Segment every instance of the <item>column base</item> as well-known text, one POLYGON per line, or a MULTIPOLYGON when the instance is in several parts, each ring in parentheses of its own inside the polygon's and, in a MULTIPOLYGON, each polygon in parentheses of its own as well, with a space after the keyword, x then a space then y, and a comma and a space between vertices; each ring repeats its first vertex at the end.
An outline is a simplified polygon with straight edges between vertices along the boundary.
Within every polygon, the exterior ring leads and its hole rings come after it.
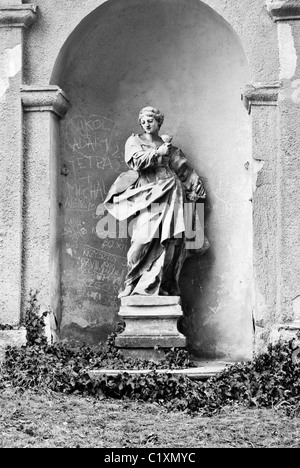
POLYGON ((121 305, 119 315, 125 322, 126 326, 124 332, 116 337, 115 344, 126 355, 134 358, 155 359, 160 359, 164 358, 164 350, 172 348, 182 348, 186 347, 186 338, 178 330, 177 325, 179 318, 183 316, 181 305, 181 300, 179 296, 129 296, 121 299, 121 305))

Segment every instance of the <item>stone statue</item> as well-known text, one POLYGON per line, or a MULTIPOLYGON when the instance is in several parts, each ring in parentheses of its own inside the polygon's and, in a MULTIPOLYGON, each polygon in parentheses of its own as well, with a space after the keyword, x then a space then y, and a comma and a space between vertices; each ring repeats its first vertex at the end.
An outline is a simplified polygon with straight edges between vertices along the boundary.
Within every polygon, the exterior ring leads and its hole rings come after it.
POLYGON ((115 218, 121 221, 132 217, 132 223, 131 246, 128 252, 127 259, 128 268, 124 291, 119 294, 119 298, 133 295, 154 296, 181 296, 178 284, 180 272, 185 258, 186 250, 184 205, 188 202, 194 202, 201 198, 205 199, 206 195, 203 185, 198 175, 189 165, 186 158, 181 150, 171 144, 172 137, 167 135, 159 136, 159 132, 164 120, 163 114, 156 108, 151 106, 141 109, 139 116, 139 123, 143 131, 141 134, 134 134, 128 138, 125 147, 125 160, 130 170, 120 175, 112 186, 104 202, 107 209, 115 218))

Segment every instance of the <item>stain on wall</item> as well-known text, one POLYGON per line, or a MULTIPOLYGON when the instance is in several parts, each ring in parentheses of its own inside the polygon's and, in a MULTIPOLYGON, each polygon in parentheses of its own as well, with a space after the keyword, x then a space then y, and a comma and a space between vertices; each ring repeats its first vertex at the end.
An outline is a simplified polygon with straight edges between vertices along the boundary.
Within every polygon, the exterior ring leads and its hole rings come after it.
POLYGON ((61 168, 60 185, 61 195, 62 307, 62 336, 79 336, 93 343, 109 332, 117 318, 118 306, 117 294, 122 285, 126 271, 126 254, 129 240, 108 237, 100 238, 97 226, 101 217, 99 209, 111 184, 120 172, 126 169, 123 152, 125 142, 130 134, 139 132, 137 118, 140 108, 150 103, 159 107, 165 114, 163 133, 174 134, 174 143, 182 148, 192 164, 202 177, 208 193, 208 202, 206 206, 206 232, 211 244, 211 251, 201 259, 191 258, 186 261, 181 280, 185 318, 183 326, 188 337, 190 351, 200 356, 219 356, 230 359, 252 356, 252 223, 251 219, 252 169, 249 118, 241 103, 241 93, 249 79, 248 64, 239 40, 233 31, 218 15, 198 1, 177 0, 172 2, 154 0, 150 2, 116 2, 94 12, 94 21, 89 20, 89 30, 79 37, 75 34, 73 47, 69 48, 68 61, 60 70, 58 83, 70 97, 71 106, 61 125, 61 168))
POLYGON ((279 48, 280 70, 280 79, 290 79, 294 77, 296 71, 298 59, 291 25, 284 23, 278 23, 278 44, 279 48))
POLYGON ((21 285, 20 286, 21 272, 22 215, 21 217, 23 176, 22 169, 22 113, 20 101, 20 86, 22 82, 23 67, 22 60, 22 34, 19 28, 2 28, 0 30, 0 119, 1 123, 0 134, 0 184, 1 188, 0 209, 0 322, 15 325, 19 323, 20 319, 21 285))
POLYGON ((0 55, 0 99, 4 96, 6 92, 9 87, 9 79, 14 77, 21 71, 22 65, 22 47, 20 43, 14 47, 5 49, 0 55))

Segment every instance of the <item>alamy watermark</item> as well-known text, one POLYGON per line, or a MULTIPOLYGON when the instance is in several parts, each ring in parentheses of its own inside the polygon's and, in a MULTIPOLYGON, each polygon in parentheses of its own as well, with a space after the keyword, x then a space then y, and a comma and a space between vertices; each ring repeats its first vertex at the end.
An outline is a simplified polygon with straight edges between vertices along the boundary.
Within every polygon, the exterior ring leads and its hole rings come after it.
POLYGON ((118 211, 115 206, 114 216, 108 212, 104 204, 99 205, 97 209, 97 217, 100 218, 96 227, 96 233, 99 238, 104 239, 126 239, 133 236, 137 239, 140 239, 141 243, 146 243, 155 238, 159 238, 164 235, 173 237, 178 240, 184 236, 186 240, 186 248, 190 250, 201 248, 204 242, 204 204, 187 202, 183 204, 175 204, 171 207, 165 203, 161 204, 157 203, 153 203, 139 212, 139 215, 132 217, 127 217, 123 210, 118 211), (121 222, 116 220, 121 218, 121 222))

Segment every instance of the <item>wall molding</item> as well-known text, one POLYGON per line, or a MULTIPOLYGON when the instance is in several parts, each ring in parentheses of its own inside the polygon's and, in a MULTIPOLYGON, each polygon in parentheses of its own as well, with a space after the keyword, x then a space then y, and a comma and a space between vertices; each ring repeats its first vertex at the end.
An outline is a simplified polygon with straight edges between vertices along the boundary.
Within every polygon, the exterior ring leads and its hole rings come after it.
POLYGON ((38 7, 32 4, 24 5, 8 5, 0 6, 0 28, 29 28, 37 17, 37 11, 38 7))
POLYGON ((268 0, 266 4, 266 8, 274 22, 283 21, 296 20, 300 20, 300 4, 299 0, 276 0, 274 1, 268 0))
POLYGON ((282 86, 280 82, 276 82, 270 84, 256 83, 247 86, 242 96, 242 99, 247 110, 250 115, 252 106, 277 106, 278 100, 279 92, 282 86))
POLYGON ((65 115, 68 109, 69 105, 69 100, 63 90, 57 86, 21 86, 21 99, 24 111, 25 112, 50 112, 61 118, 65 115))

